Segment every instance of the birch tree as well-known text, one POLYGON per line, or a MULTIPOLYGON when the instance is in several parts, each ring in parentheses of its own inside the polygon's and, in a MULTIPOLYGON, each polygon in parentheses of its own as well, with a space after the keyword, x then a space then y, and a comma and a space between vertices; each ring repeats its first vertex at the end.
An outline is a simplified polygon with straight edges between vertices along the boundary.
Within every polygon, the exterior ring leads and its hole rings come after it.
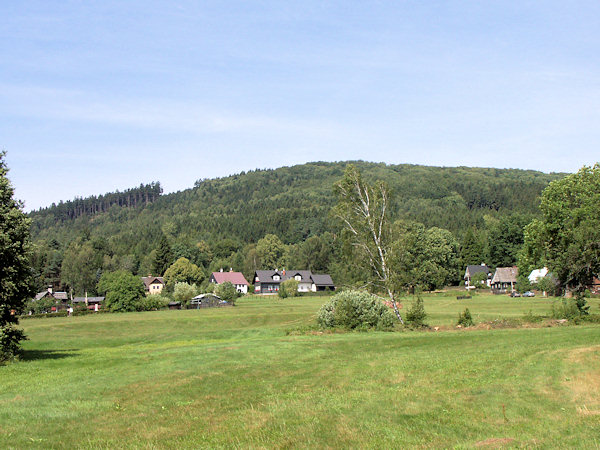
POLYGON ((393 252, 393 243, 392 230, 389 215, 389 189, 384 182, 379 181, 372 185, 366 182, 355 166, 349 165, 346 169, 343 178, 333 186, 339 203, 334 209, 335 216, 342 222, 350 241, 358 256, 364 259, 365 265, 369 267, 372 277, 371 283, 376 287, 386 292, 393 306, 394 311, 399 321, 404 324, 395 299, 397 289, 391 275, 390 263, 393 252))

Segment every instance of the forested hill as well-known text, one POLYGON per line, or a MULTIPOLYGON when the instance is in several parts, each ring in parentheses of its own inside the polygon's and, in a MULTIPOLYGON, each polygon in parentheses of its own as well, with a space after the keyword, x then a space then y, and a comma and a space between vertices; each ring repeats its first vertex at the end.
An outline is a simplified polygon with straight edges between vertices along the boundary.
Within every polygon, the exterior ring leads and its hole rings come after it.
MULTIPOLYGON (((334 202, 332 186, 342 175, 347 162, 329 163, 318 162, 270 170, 257 170, 222 178, 197 181, 194 188, 158 197, 160 185, 153 183, 153 202, 143 201, 134 209, 123 203, 114 203, 104 210, 100 209, 93 214, 64 215, 64 206, 59 205, 31 213, 33 239, 54 239, 64 245, 83 232, 106 237, 122 252, 139 254, 153 249, 162 231, 174 240, 191 243, 201 240, 208 242, 230 238, 242 244, 256 241, 268 233, 277 234, 285 243, 297 243, 312 235, 318 235, 332 228, 328 224, 330 208, 334 202)), ((511 169, 473 168, 462 167, 450 168, 409 165, 388 165, 381 163, 353 162, 368 180, 386 180, 392 189, 394 205, 393 214, 395 218, 404 218, 450 230, 459 238, 468 227, 482 225, 484 217, 514 214, 536 215, 539 194, 548 183, 563 175, 511 169)), ((88 199, 78 199, 80 204, 94 204, 88 199)), ((97 198, 111 198, 109 194, 97 198)))

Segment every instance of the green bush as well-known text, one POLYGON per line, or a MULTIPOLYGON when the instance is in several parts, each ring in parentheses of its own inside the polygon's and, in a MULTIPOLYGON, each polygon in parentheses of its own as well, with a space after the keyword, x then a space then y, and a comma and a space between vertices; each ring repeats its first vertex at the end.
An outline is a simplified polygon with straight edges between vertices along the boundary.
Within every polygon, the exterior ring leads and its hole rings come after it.
POLYGON ((171 300, 166 296, 156 294, 152 295, 148 295, 140 301, 140 311, 149 311, 158 310, 166 308, 171 300))
POLYGON ((281 298, 294 297, 298 296, 298 281, 294 279, 288 279, 280 284, 280 287, 277 295, 281 298))
POLYGON ((576 299, 571 298, 562 299, 553 303, 551 309, 551 317, 554 319, 559 319, 575 320, 575 321, 583 315, 578 307, 576 299))
POLYGON ((173 295, 173 299, 180 302, 184 305, 188 304, 191 299, 200 294, 200 290, 196 284, 191 284, 184 282, 176 282, 175 285, 173 295))
POLYGON ((234 305, 236 299, 239 294, 235 286, 230 282, 228 281, 223 283, 216 286, 213 292, 222 299, 234 305))
POLYGON ((488 275, 486 272, 476 272, 471 278, 471 286, 473 286, 477 289, 487 289, 490 287, 487 285, 488 275))
POLYGON ((413 301, 410 307, 407 311, 406 316, 406 321, 411 325, 417 327, 422 327, 427 325, 424 322, 427 315, 424 308, 424 304, 423 300, 419 294, 413 301))
POLYGON ((469 327, 474 325, 473 319, 471 314, 468 308, 464 308, 466 309, 461 313, 459 313, 457 324, 463 327, 469 327))
POLYGON ((0 327, 0 365, 20 355, 21 353, 21 349, 19 342, 27 339, 23 331, 9 324, 4 326, 0 327))
POLYGON ((371 328, 380 329, 388 329, 393 327, 396 319, 391 310, 378 298, 364 291, 344 291, 334 296, 326 303, 322 306, 317 315, 317 322, 323 328, 333 328, 338 327, 348 329, 367 329, 371 328))

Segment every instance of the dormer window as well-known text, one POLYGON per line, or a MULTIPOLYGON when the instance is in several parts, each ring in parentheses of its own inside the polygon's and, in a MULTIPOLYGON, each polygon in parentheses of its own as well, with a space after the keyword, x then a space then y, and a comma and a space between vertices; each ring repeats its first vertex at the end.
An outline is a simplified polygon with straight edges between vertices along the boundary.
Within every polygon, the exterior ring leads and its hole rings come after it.
POLYGON ((273 278, 274 281, 278 281, 280 280, 280 276, 278 275, 274 275, 273 278))
POLYGON ((295 275, 295 280, 300 281, 301 281, 301 275, 295 275))

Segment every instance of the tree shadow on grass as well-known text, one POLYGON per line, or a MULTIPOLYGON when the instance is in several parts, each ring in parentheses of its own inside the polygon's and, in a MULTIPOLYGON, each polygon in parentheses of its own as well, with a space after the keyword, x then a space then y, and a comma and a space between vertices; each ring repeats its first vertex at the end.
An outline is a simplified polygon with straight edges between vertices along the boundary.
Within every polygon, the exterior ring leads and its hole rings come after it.
POLYGON ((71 357, 77 355, 76 350, 74 349, 66 349, 62 350, 23 350, 23 351, 20 357, 20 361, 31 361, 53 359, 59 359, 71 357))

